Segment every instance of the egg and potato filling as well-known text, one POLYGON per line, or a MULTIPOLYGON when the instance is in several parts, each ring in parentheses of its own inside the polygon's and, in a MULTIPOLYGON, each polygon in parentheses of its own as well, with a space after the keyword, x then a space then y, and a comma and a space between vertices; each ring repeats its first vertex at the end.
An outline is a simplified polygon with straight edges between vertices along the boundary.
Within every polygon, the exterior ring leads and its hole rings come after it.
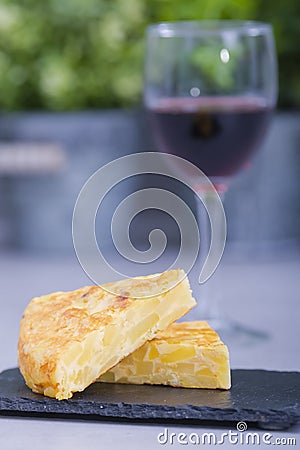
POLYGON ((170 385, 178 387, 195 388, 230 389, 230 370, 228 349, 222 342, 216 332, 204 321, 191 322, 173 323, 165 330, 158 332, 153 340, 147 342, 142 346, 100 377, 98 382, 137 384, 155 384, 170 385))

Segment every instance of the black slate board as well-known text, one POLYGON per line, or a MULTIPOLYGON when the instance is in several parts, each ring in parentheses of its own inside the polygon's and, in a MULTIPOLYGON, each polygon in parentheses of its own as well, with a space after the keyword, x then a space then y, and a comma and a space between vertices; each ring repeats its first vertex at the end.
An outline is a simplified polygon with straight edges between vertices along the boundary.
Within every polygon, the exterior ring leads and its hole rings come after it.
POLYGON ((169 421, 177 420, 190 423, 209 421, 219 425, 223 422, 234 421, 243 421, 267 429, 284 429, 298 422, 300 418, 300 372, 281 372, 257 370, 232 370, 232 387, 230 391, 202 389, 186 389, 161 386, 109 384, 103 383, 95 383, 81 393, 77 393, 69 400, 60 401, 42 396, 34 393, 26 386, 19 370, 15 368, 4 371, 0 375, 0 415, 23 415, 43 417, 51 416, 100 419, 109 418, 116 420, 169 421))

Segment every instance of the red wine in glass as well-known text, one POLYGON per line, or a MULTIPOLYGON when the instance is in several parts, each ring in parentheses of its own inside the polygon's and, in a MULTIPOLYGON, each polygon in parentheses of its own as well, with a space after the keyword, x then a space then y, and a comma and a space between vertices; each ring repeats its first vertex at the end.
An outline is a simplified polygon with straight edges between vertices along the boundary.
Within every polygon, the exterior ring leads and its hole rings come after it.
POLYGON ((272 109, 262 97, 246 97, 166 98, 160 99, 154 107, 148 108, 149 116, 154 134, 160 150, 180 156, 192 162, 202 170, 208 177, 228 177, 234 174, 247 163, 258 148, 270 121, 272 109))
MULTIPOLYGON (((181 21, 177 22, 154 24, 147 29, 145 68, 144 101, 149 117, 149 122, 159 151, 177 155, 191 162, 208 176, 221 196, 223 197, 233 176, 242 169, 248 166, 254 154, 259 148, 271 119, 272 111, 276 104, 277 96, 277 69, 275 45, 271 26, 265 23, 246 21, 181 21)), ((244 327, 222 314, 222 308, 216 308, 212 301, 220 287, 216 285, 209 291, 212 284, 199 287, 199 298, 198 315, 202 320, 206 318, 220 332, 230 334, 234 342, 240 342, 241 335, 262 336, 258 331, 244 327)), ((198 170, 186 169, 179 163, 170 162, 174 173, 187 176, 195 192, 200 192, 211 211, 215 211, 215 221, 219 219, 217 204, 211 194, 211 185, 203 178, 199 179, 198 170)), ((209 250, 211 231, 205 208, 196 194, 197 215, 201 232, 200 267, 209 250)), ((222 245, 222 222, 215 228, 214 241, 222 245)))

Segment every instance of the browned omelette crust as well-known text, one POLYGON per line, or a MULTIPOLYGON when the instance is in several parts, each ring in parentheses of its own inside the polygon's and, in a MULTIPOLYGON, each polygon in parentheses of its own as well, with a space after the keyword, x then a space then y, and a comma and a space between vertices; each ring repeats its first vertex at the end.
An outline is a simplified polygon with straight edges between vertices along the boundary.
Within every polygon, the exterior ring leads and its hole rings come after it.
POLYGON ((211 328, 206 321, 192 321, 190 322, 177 322, 172 324, 164 330, 157 332, 156 337, 151 341, 158 343, 166 341, 170 344, 179 344, 187 340, 190 344, 194 344, 203 347, 201 348, 224 346, 224 345, 216 331, 211 328))
MULTIPOLYGON (((129 314, 137 307, 147 307, 150 312, 162 303, 166 294, 153 298, 137 299, 133 297, 129 297, 142 287, 146 292, 155 294, 161 292, 160 280, 167 285, 168 274, 164 273, 157 278, 124 280, 123 282, 109 283, 103 286, 121 294, 116 296, 97 286, 86 287, 70 292, 59 292, 32 299, 22 316, 18 346, 19 364, 20 370, 27 384, 33 391, 61 399, 70 397, 74 391, 81 390, 96 379, 104 372, 114 365, 129 353, 120 354, 118 361, 112 360, 111 365, 93 376, 86 385, 76 388, 69 388, 67 378, 69 377, 62 372, 68 368, 61 369, 61 362, 73 347, 80 346, 85 338, 94 332, 104 332, 109 325, 115 326, 117 317, 129 314)), ((182 309, 178 308, 174 318, 167 325, 178 318, 196 304, 192 298, 182 309)), ((149 333, 144 338, 142 342, 137 342, 135 348, 129 348, 133 351, 155 335, 157 329, 149 327, 149 333)), ((178 271, 170 271, 171 281, 178 276, 178 271)), ((77 372, 83 376, 88 376, 83 366, 83 373, 77 372)), ((84 349, 85 353, 95 351, 84 349)), ((188 285, 188 280, 182 281, 188 285)), ((102 345, 99 339, 99 346, 102 345)))
POLYGON ((89 286, 70 292, 59 292, 32 299, 23 314, 20 326, 20 332, 18 346, 19 360, 19 367, 29 386, 36 392, 42 392, 45 387, 52 384, 52 375, 56 368, 56 362, 67 345, 71 342, 80 341, 86 334, 108 324, 112 317, 109 313, 128 307, 132 300, 126 297, 116 298, 109 309, 99 313, 89 314, 87 306, 93 302, 101 302, 107 292, 96 286, 89 286), (44 354, 45 361, 41 364, 29 349, 34 347, 39 348, 44 354), (39 383, 34 382, 39 378, 39 383))

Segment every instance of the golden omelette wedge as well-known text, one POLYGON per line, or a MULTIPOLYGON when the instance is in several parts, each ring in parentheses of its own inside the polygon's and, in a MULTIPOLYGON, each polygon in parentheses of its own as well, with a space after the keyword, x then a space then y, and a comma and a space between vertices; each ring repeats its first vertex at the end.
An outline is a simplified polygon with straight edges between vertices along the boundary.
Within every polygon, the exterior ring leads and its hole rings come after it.
POLYGON ((20 370, 28 386, 34 391, 60 400, 70 398, 74 392, 83 390, 122 359, 154 337, 156 332, 165 328, 192 308, 196 303, 191 294, 188 280, 182 270, 172 270, 161 274, 124 280, 103 285, 103 289, 97 286, 85 287, 72 292, 58 292, 33 299, 26 308, 21 321, 18 349, 20 370), (106 290, 114 291, 114 295, 106 290), (143 297, 137 298, 142 293, 143 297))
POLYGON ((124 359, 113 368, 100 377, 97 381, 136 384, 160 384, 191 388, 213 388, 229 389, 231 384, 230 377, 229 355, 227 347, 223 344, 216 332, 204 321, 173 323, 165 330, 158 332, 155 338, 148 342, 124 359))

